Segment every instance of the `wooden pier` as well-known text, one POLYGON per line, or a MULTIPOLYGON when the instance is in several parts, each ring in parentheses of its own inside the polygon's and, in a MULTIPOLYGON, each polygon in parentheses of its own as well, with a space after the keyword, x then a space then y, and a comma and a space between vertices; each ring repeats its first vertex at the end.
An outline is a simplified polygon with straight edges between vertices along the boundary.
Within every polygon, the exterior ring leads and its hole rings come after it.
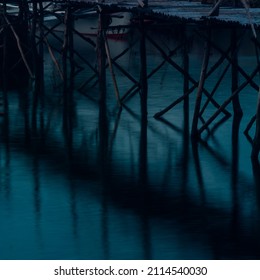
POLYGON ((221 124, 232 115, 239 120, 243 114, 239 97, 241 91, 248 86, 259 95, 255 107, 252 111, 252 118, 247 127, 245 133, 252 143, 252 151, 251 156, 254 161, 258 160, 260 149, 260 99, 259 82, 256 77, 260 72, 259 47, 260 42, 257 36, 260 25, 260 8, 249 9, 243 1, 238 7, 227 7, 220 0, 216 7, 190 1, 153 1, 123 2, 111 4, 82 1, 47 1, 41 0, 29 1, 22 1, 3 1, 1 8, 1 24, 0 28, 1 48, 1 77, 4 96, 5 111, 8 112, 8 99, 6 94, 5 81, 8 75, 6 62, 7 50, 7 34, 12 34, 20 58, 8 68, 15 69, 17 63, 22 63, 27 76, 34 82, 34 114, 39 107, 43 108, 44 58, 43 48, 47 49, 63 84, 64 124, 69 127, 71 111, 73 80, 80 69, 75 61, 75 57, 82 60, 93 73, 80 88, 83 93, 86 85, 91 83, 99 86, 99 100, 101 111, 105 113, 106 107, 106 69, 111 72, 117 102, 120 110, 130 96, 140 93, 141 114, 143 127, 146 127, 148 107, 147 98, 149 94, 149 80, 166 62, 183 76, 183 94, 162 110, 153 116, 158 119, 182 102, 186 111, 190 109, 189 96, 195 94, 196 98, 190 135, 195 142, 203 138, 205 131, 214 132, 217 126, 221 124), (118 63, 118 59, 126 54, 130 50, 131 45, 115 57, 112 57, 107 38, 109 32, 120 35, 120 30, 126 28, 135 29, 139 35, 135 44, 139 44, 140 60, 140 67, 139 80, 134 77, 118 63), (189 71, 189 41, 187 30, 191 25, 195 36, 199 36, 204 42, 204 52, 199 79, 195 79, 189 71), (99 20, 96 37, 83 36, 75 27, 74 22, 78 16, 90 7, 98 13, 99 20), (239 63, 239 48, 246 29, 251 32, 250 44, 254 44, 256 65, 252 73, 247 73, 239 63), (79 36, 89 47, 96 49, 98 62, 97 67, 80 55, 74 47, 73 35, 79 36), (181 34, 181 44, 173 49, 166 49, 150 35, 154 32, 165 32, 168 36, 177 31, 181 34), (151 44, 163 58, 162 62, 148 74, 146 48, 147 43, 151 44), (232 84, 230 94, 221 103, 217 100, 216 95, 224 77, 231 70, 232 84), (127 12, 132 14, 132 21, 127 25, 110 26, 111 21, 110 14, 116 12, 127 12), (114 70, 115 68, 132 82, 133 86, 123 93, 119 91, 114 70), (212 90, 208 90, 205 84, 212 74, 223 66, 225 61, 226 64, 212 90), (229 38, 227 45, 215 40, 213 31, 217 29, 228 30, 229 38), (18 34, 16 27, 22 24, 28 27, 28 32, 24 34, 18 34), (51 33, 57 40, 60 46, 52 46, 49 42, 48 37, 51 33), (183 60, 180 66, 173 57, 177 52, 182 54, 183 60), (209 104, 216 108, 215 113, 209 117, 206 113, 209 104), (219 59, 211 63, 211 51, 219 54, 219 59), (46 17, 55 17, 55 23, 51 26, 46 23, 46 17), (59 27, 63 35, 58 37, 55 30, 59 27), (17 9, 8 9, 10 3, 17 5, 17 9), (62 60, 58 61, 55 52, 60 53, 62 60), (250 132, 255 126, 254 136, 250 137, 250 132), (226 108, 232 103, 232 113, 226 108), (24 36, 28 39, 24 44, 24 36), (221 121, 215 121, 220 117, 221 121))

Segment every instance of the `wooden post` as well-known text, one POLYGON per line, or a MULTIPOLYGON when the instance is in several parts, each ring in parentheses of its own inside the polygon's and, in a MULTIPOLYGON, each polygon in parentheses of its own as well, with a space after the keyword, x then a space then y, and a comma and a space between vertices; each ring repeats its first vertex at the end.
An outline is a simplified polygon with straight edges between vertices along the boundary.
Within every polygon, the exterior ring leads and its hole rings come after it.
MULTIPOLYGON (((2 73, 1 74, 2 84, 3 98, 4 112, 1 113, 7 114, 8 110, 8 104, 7 85, 7 78, 6 74, 7 70, 7 56, 8 58, 7 49, 8 51, 7 42, 7 28, 4 20, 2 16, 1 18, 2 22, 0 23, 3 23, 2 38, 2 70, 1 68, 2 73)), ((6 13, 6 1, 4 1, 3 4, 3 14, 5 17, 6 13)))
POLYGON ((148 91, 147 74, 147 67, 146 48, 146 40, 145 31, 144 20, 142 14, 140 16, 140 31, 141 35, 140 42, 140 62, 141 66, 140 73, 140 83, 141 103, 141 107, 142 121, 146 122, 147 120, 147 95, 148 91))
POLYGON ((37 121, 38 117, 37 115, 39 103, 40 100, 41 109, 41 113, 40 117, 41 125, 43 124, 43 102, 44 80, 44 62, 43 55, 44 57, 43 40, 44 35, 42 27, 43 23, 43 0, 39 0, 38 3, 35 0, 33 3, 33 14, 31 39, 33 58, 33 67, 35 74, 35 83, 33 99, 32 110, 32 127, 35 133, 37 129, 37 121), (38 20, 39 36, 39 42, 37 49, 36 38, 37 19, 38 20))
MULTIPOLYGON (((231 47, 232 59, 233 63, 231 64, 232 66, 232 93, 234 93, 238 88, 238 58, 237 39, 237 32, 235 27, 231 29, 231 47)), ((243 115, 243 114, 239 99, 239 95, 237 94, 233 99, 232 101, 234 114, 239 115, 243 115)))
POLYGON ((71 120, 70 119, 71 116, 70 111, 72 105, 71 102, 71 89, 69 85, 68 87, 68 79, 70 80, 68 76, 68 57, 72 63, 71 58, 70 42, 71 17, 70 5, 69 1, 66 1, 66 10, 64 18, 64 34, 62 52, 63 77, 64 78, 63 83, 63 126, 65 131, 70 133, 71 130, 70 127, 71 120))
MULTIPOLYGON (((184 99, 183 107, 184 113, 184 121, 187 125, 185 127, 188 125, 189 121, 189 95, 186 95, 186 94, 189 90, 189 78, 184 73, 183 78, 183 96, 185 96, 184 99)), ((186 35, 186 26, 184 23, 182 31, 183 41, 183 64, 184 71, 187 73, 189 73, 189 60, 188 47, 188 43, 186 35)))
POLYGON ((222 3, 224 0, 215 0, 214 3, 214 5, 212 9, 208 15, 209 16, 218 16, 219 14, 219 8, 222 3))
POLYGON ((35 79, 33 95, 32 110, 32 128, 35 132, 37 126, 36 115, 37 114, 38 100, 38 53, 36 41, 36 37, 37 21, 38 13, 37 2, 36 0, 32 2, 33 6, 33 13, 31 31, 30 38, 32 49, 32 59, 33 71, 35 74, 35 79))
MULTIPOLYGON (((206 78, 207 69, 209 60, 210 50, 210 43, 208 39, 207 39, 205 43, 204 52, 204 57, 202 66, 201 71, 199 83, 197 93, 196 101, 193 118, 192 128, 191 135, 193 138, 197 138, 199 137, 198 128, 198 122, 200 114, 200 109, 202 97, 203 89, 206 78)), ((209 38, 210 38, 210 34, 211 32, 209 28, 211 27, 208 27, 209 38)))
POLYGON ((105 48, 108 62, 110 71, 112 77, 115 93, 116 97, 119 107, 121 107, 121 104, 119 92, 117 83, 114 70, 113 68, 112 61, 110 53, 109 45, 108 42, 106 34, 104 38, 105 40, 105 48))
POLYGON ((98 67, 98 71, 99 91, 99 98, 100 106, 103 107, 106 105, 106 57, 105 44, 104 37, 105 19, 106 17, 100 7, 99 9, 98 32, 97 37, 97 51, 98 67))
POLYGON ((235 115, 233 120, 232 127, 232 185, 235 187, 237 184, 238 173, 239 159, 239 129, 242 117, 241 115, 235 115))
MULTIPOLYGON (((257 106, 256 111, 256 115, 251 119, 248 130, 250 129, 253 123, 253 122, 255 118, 256 126, 255 134, 252 145, 252 150, 251 155, 252 161, 258 161, 258 158, 260 150, 260 88, 259 86, 258 95, 257 106)), ((258 51, 259 43, 257 39, 255 37, 254 39, 255 47, 257 62, 259 68, 260 64, 259 53, 258 51)))
POLYGON ((258 156, 260 151, 260 90, 259 88, 258 97, 257 105, 256 120, 256 125, 255 138, 254 136, 252 151, 251 156, 252 160, 258 160, 258 156))
POLYGON ((74 93, 73 95, 74 89, 74 82, 75 70, 74 51, 74 38, 73 34, 74 26, 74 18, 72 14, 72 9, 71 4, 72 3, 68 2, 68 42, 69 56, 70 74, 69 81, 68 100, 68 110, 69 116, 70 130, 72 130, 72 118, 74 105, 73 99, 74 93))
POLYGON ((39 0, 39 28, 40 32, 39 51, 38 71, 39 87, 38 92, 39 96, 40 108, 40 124, 41 134, 42 140, 44 137, 44 105, 45 107, 44 100, 44 32, 43 28, 44 20, 44 15, 43 0, 39 0))
MULTIPOLYGON (((185 72, 183 68, 179 66, 176 62, 171 59, 169 55, 166 54, 159 44, 154 41, 150 36, 146 34, 146 38, 155 46, 157 50, 159 50, 163 58, 178 71, 182 74, 186 76, 193 85, 193 87, 189 89, 187 93, 179 98, 162 111, 155 114, 154 116, 155 118, 159 118, 168 111, 179 103, 184 100, 184 98, 192 92, 197 87, 199 83, 193 79, 189 73, 185 72)), ((215 106, 218 110, 221 106, 211 95, 203 86, 202 88, 203 92, 210 101, 214 107, 215 106)), ((204 79, 206 80, 212 72, 216 69, 219 64, 219 62, 213 66, 211 70, 206 74, 205 73, 204 79)), ((206 37, 208 36, 203 36, 203 38, 207 38, 204 40, 209 41, 210 46, 212 44, 210 38, 206 37)), ((230 114, 226 109, 222 110, 221 108, 222 113, 223 113, 230 116, 230 114)))
MULTIPOLYGON (((190 136, 189 119, 189 95, 185 95, 189 90, 189 79, 187 75, 183 75, 183 95, 184 97, 183 102, 183 106, 184 116, 183 125, 182 156, 181 160, 182 172, 182 190, 184 194, 186 193, 187 189, 187 178, 189 171, 189 149, 190 139, 189 134, 190 136)), ((182 55, 183 67, 184 71, 189 73, 189 64, 188 43, 187 37, 186 30, 187 32, 185 23, 182 28, 182 44, 183 42, 182 55)))
MULTIPOLYGON (((195 30, 195 33, 202 38, 206 39, 204 40, 209 40, 212 47, 216 50, 221 54, 222 54, 227 61, 232 64, 233 62, 232 58, 227 54, 230 53, 225 51, 210 39, 206 36, 195 30)), ((257 91, 258 91, 258 85, 254 82, 252 74, 251 75, 247 74, 247 73, 243 68, 238 65, 237 66, 239 72, 245 79, 249 83, 251 87, 257 91)), ((260 45, 258 42, 258 41, 255 40, 255 43, 258 45, 260 45)), ((260 67, 258 66, 257 66, 258 68, 260 67)))

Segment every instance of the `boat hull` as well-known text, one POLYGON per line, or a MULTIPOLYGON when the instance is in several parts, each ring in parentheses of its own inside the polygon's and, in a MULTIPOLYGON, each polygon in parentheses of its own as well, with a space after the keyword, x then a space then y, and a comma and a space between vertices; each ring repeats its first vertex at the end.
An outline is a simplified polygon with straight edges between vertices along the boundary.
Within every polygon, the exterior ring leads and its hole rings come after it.
MULTIPOLYGON (((129 32, 130 27, 131 23, 131 13, 127 12, 119 12, 108 14, 110 23, 107 28, 106 33, 109 38, 119 39, 125 37, 129 32)), ((74 30, 79 33, 83 36, 88 37, 97 36, 98 32, 98 15, 95 11, 95 13, 90 13, 83 15, 74 17, 74 30)), ((64 25, 60 16, 56 17, 52 16, 50 17, 46 17, 45 21, 49 28, 55 26, 54 31, 57 32, 64 32, 64 25)))

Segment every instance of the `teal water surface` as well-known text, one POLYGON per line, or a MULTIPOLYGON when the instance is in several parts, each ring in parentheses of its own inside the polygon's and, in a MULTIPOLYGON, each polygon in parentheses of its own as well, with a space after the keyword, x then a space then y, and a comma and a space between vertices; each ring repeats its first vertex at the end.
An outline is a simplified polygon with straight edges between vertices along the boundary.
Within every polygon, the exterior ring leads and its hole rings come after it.
MULTIPOLYGON (((39 98, 36 113, 33 109, 33 87, 22 91, 14 90, 8 93, 9 108, 8 117, 2 117, 0 135, 0 237, 0 259, 258 259, 260 255, 260 240, 259 167, 252 164, 250 157, 251 145, 243 133, 256 108, 257 93, 248 86, 239 94, 244 114, 241 122, 231 117, 210 136, 206 131, 203 136, 207 143, 192 144, 189 134, 195 101, 196 89, 190 97, 189 111, 184 112, 182 103, 164 115, 164 119, 156 120, 153 115, 164 108, 183 93, 183 76, 166 63, 149 81, 147 124, 141 121, 139 92, 126 102, 121 111, 118 107, 110 73, 107 69, 107 109, 100 109, 98 101, 98 87, 83 86, 81 93, 78 88, 93 72, 87 67, 74 78, 73 101, 68 112, 64 111, 63 92, 59 76, 50 58, 46 53, 45 70, 45 90, 43 98, 39 98)), ((119 62, 135 79, 139 79, 140 61, 138 41, 119 62)), ((202 61, 203 42, 193 38, 189 55, 191 76, 198 80, 202 61)), ((254 69, 256 61, 250 46, 244 43, 238 60, 248 74, 254 69)), ((148 73, 163 61, 158 51, 147 42, 147 64, 148 73)), ((218 91, 216 99, 223 102, 231 92, 231 75, 229 70, 218 91)), ((119 71, 115 69, 120 95, 124 94, 133 83, 119 71)), ((128 41, 109 41, 112 55, 115 56, 127 47, 135 38, 130 37, 128 41)), ((225 66, 224 62, 205 85, 208 89, 212 88, 225 66)), ((81 43, 79 50, 95 64, 95 52, 81 43)), ((173 48, 177 43, 166 37, 159 37, 161 44, 167 48, 173 48)), ((178 53, 172 59, 182 66, 182 54, 178 53)), ((217 60, 218 54, 212 51, 210 64, 217 60)), ((216 108, 209 106, 205 116, 212 114, 216 108)), ((232 106, 228 106, 228 110, 232 113, 232 106)), ((239 83, 244 79, 239 76, 239 83)))

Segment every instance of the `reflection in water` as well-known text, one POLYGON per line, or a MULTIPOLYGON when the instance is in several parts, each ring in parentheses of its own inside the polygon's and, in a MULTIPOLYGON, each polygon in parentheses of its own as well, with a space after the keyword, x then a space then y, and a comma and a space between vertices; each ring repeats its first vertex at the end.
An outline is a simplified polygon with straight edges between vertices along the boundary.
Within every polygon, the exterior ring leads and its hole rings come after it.
POLYGON ((232 165, 231 169, 232 169, 231 181, 232 201, 233 209, 231 227, 231 235, 234 243, 235 243, 239 240, 237 240, 237 235, 236 235, 239 230, 238 226, 239 224, 239 212, 238 191, 238 184, 237 180, 239 175, 238 171, 239 165, 239 128, 241 120, 241 116, 236 115, 235 113, 232 125, 232 165))
MULTIPOLYGON (((9 92, 9 115, 1 120, 0 151, 0 217, 1 225, 0 258, 5 259, 228 259, 260 258, 260 252, 259 170, 259 164, 250 165, 250 145, 242 134, 239 128, 246 125, 245 119, 250 119, 251 113, 245 109, 243 119, 230 118, 216 128, 215 134, 206 135, 207 142, 191 143, 189 134, 191 114, 194 95, 181 106, 177 106, 163 118, 156 120, 151 116, 188 90, 188 82, 166 65, 149 81, 147 122, 142 116, 140 109, 140 100, 136 94, 123 108, 117 109, 113 88, 108 75, 107 106, 99 106, 76 91, 73 80, 62 92, 46 90, 36 109, 32 110, 33 99, 29 92, 9 92), (61 96, 70 99, 69 104, 62 102, 61 96), (160 84, 162 72, 164 76, 164 83, 160 84)), ((198 57, 191 53, 188 58, 185 53, 175 58, 190 68, 195 77, 198 57)), ((161 61, 154 49, 147 46, 147 68, 154 69, 161 61)), ((241 102, 255 103, 254 95, 241 93, 241 102)), ((128 60, 124 57, 124 66, 136 70, 135 56, 128 60)), ((118 85, 127 90, 128 83, 118 73, 118 85)), ((88 94, 95 96, 97 89, 89 89, 88 94)), ((46 87, 51 88, 51 84, 46 75, 46 87)), ((84 71, 81 83, 87 77, 84 71)), ((47 63, 47 73, 52 71, 47 63)))
POLYGON ((260 166, 259 162, 254 161, 252 162, 253 174, 255 182, 256 192, 255 190, 257 203, 258 209, 259 212, 260 208, 260 192, 259 188, 260 184, 260 166))

